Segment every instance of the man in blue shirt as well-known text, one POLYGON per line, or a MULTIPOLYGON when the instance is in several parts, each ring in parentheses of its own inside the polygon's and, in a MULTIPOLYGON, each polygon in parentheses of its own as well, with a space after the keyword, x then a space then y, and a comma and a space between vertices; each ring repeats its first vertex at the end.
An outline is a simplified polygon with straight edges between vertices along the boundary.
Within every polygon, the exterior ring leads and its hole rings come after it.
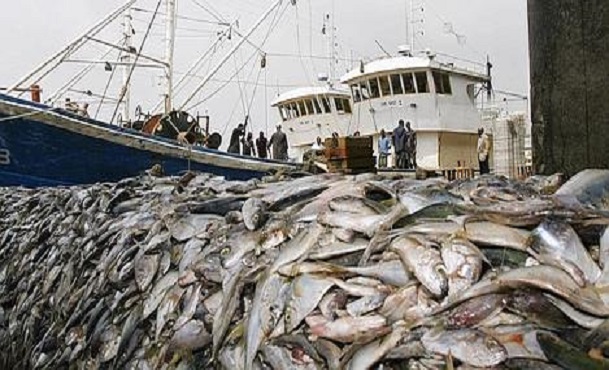
POLYGON ((390 153, 391 147, 391 143, 384 130, 381 130, 380 134, 380 138, 378 143, 379 161, 379 168, 387 168, 387 159, 390 153))

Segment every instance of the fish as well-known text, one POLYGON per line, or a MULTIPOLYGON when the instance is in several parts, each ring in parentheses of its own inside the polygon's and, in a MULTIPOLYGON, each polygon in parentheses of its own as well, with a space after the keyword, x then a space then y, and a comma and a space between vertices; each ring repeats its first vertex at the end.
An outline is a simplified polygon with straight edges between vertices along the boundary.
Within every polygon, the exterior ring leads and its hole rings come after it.
POLYGON ((390 248, 399 255, 402 262, 407 270, 412 272, 417 279, 434 295, 438 297, 444 297, 448 290, 448 278, 446 272, 446 268, 444 265, 439 251, 434 248, 422 244, 418 241, 408 236, 404 236, 393 241, 390 248))
POLYGON ((609 171, 597 169, 589 169, 580 172, 571 178, 556 191, 555 197, 572 197, 582 204, 605 210, 609 209, 609 171))
POLYGON ((595 359, 588 356, 588 354, 581 351, 567 343, 551 333, 541 332, 537 332, 537 340, 546 357, 560 366, 567 369, 576 370, 590 370, 605 369, 609 368, 609 361, 602 359, 595 359))
POLYGON ((594 261, 571 226, 564 222, 560 221, 546 220, 535 229, 531 235, 530 246, 535 252, 537 259, 543 263, 556 266, 566 271, 582 287, 596 282, 600 276, 601 272, 599 267, 594 261))
POLYGON ((263 226, 267 219, 266 211, 268 206, 265 202, 260 199, 256 198, 248 198, 245 202, 241 211, 243 216, 244 223, 248 230, 253 231, 257 230, 263 226))
POLYGON ((169 348, 176 351, 191 351, 206 347, 212 340, 211 336, 207 331, 203 322, 196 320, 191 320, 175 331, 169 343, 169 348))
POLYGON ((406 328, 398 325, 393 329, 391 333, 380 339, 378 339, 366 345, 355 353, 347 365, 345 369, 354 370, 365 370, 370 369, 373 365, 379 361, 392 349, 401 341, 406 330, 406 328))
POLYGON ((444 242, 440 251, 443 262, 446 269, 446 273, 448 280, 448 295, 453 296, 465 290, 475 283, 479 280, 482 272, 483 262, 486 258, 478 248, 466 239, 462 239, 457 237, 453 237, 444 242))
POLYGON ((336 342, 344 343, 365 342, 373 340, 386 334, 391 331, 385 318, 379 315, 371 315, 352 318, 353 317, 346 317, 331 321, 322 316, 308 316, 305 320, 312 335, 322 338, 326 338, 336 342))
POLYGON ((289 289, 289 285, 286 279, 276 274, 271 274, 257 284, 256 291, 253 302, 246 331, 246 348, 244 364, 244 370, 253 369, 254 359, 264 340, 270 335, 283 314, 286 302, 282 300, 283 295, 281 291, 289 289))
POLYGON ((446 356, 450 354, 455 358, 468 365, 479 367, 490 367, 498 365, 507 359, 508 354, 505 348, 493 337, 474 329, 464 329, 448 331, 433 329, 424 334, 421 341, 427 351, 446 356))
POLYGON ((323 296, 334 286, 334 282, 330 279, 312 275, 304 274, 295 278, 291 285, 291 297, 288 304, 286 319, 286 328, 288 332, 292 332, 318 305, 323 296))

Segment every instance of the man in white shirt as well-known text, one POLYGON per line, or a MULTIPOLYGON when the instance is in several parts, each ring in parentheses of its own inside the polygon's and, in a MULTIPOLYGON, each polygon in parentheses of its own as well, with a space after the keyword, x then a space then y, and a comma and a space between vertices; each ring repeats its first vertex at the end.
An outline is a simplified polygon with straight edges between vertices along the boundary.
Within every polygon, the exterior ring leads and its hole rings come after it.
POLYGON ((478 155, 479 163, 480 174, 482 175, 490 173, 489 162, 490 142, 488 136, 484 132, 484 128, 479 128, 478 133, 479 139, 478 137, 477 151, 478 155))

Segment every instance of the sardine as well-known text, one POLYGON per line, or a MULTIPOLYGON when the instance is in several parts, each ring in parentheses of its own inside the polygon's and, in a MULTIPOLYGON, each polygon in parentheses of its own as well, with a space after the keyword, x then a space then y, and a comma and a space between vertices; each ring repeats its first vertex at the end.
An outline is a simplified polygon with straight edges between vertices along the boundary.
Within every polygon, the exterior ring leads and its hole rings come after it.
POLYGON ((446 356, 450 354, 455 358, 467 364, 478 367, 489 367, 497 365, 506 360, 508 355, 506 349, 494 338, 479 331, 471 329, 464 329, 453 331, 445 331, 434 329, 425 334, 421 340, 424 347, 429 351, 446 356))
POLYGON ((322 316, 308 316, 305 320, 313 336, 330 339, 341 343, 364 342, 375 339, 391 331, 390 327, 387 326, 387 322, 385 318, 379 315, 372 315, 353 318, 349 317, 341 318, 331 321, 322 316))

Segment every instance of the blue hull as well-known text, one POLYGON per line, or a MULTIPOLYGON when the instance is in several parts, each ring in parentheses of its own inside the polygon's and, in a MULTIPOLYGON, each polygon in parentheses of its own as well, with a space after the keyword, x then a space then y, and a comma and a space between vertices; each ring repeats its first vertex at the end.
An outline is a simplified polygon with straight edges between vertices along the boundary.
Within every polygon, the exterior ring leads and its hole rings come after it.
POLYGON ((262 177, 270 172, 291 166, 277 162, 252 159, 200 148, 187 148, 174 142, 79 117, 63 111, 50 111, 48 107, 0 95, 0 186, 25 186, 29 187, 74 185, 118 181, 125 178, 139 175, 156 164, 162 165, 166 174, 180 174, 188 169, 220 175, 233 180, 243 180, 262 177), (15 113, 23 118, 1 121, 6 117, 15 117, 15 113))

